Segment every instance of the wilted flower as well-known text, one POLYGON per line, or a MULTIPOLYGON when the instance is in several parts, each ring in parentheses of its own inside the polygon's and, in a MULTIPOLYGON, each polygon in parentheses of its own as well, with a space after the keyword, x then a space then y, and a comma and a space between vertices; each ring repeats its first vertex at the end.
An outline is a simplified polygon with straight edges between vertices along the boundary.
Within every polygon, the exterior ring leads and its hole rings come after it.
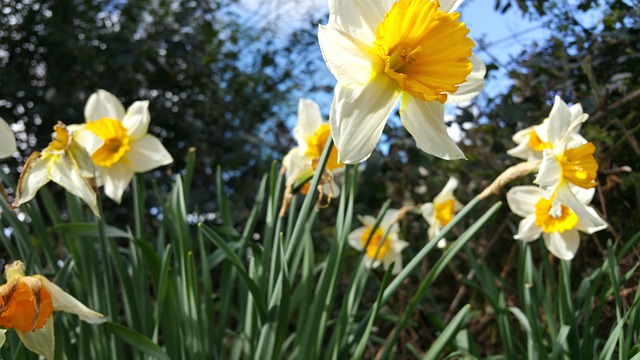
MULTIPOLYGON (((32 199, 40 188, 50 181, 57 183, 71 193, 80 198, 91 208, 95 215, 99 217, 97 205, 96 194, 91 184, 87 179, 93 177, 93 167, 89 155, 78 143, 84 135, 69 130, 63 123, 59 122, 54 128, 53 139, 45 149, 40 152, 34 151, 27 160, 24 166, 18 182, 14 207, 18 207, 32 199)), ((82 140, 83 144, 90 144, 93 139, 89 137, 82 140)))
POLYGON ((17 151, 16 144, 15 136, 9 125, 0 117, 0 159, 8 157, 17 151))
POLYGON ((101 142, 99 146, 86 146, 96 167, 96 179, 99 186, 104 185, 106 195, 117 203, 121 202, 122 195, 132 179, 134 173, 142 173, 173 162, 173 159, 156 136, 147 133, 150 120, 150 115, 148 109, 148 101, 136 101, 125 111, 124 106, 114 95, 104 90, 99 90, 90 96, 84 110, 86 122, 84 129, 88 130, 100 138, 101 142))
POLYGON ((589 219, 585 219, 563 203, 544 198, 540 189, 534 186, 519 186, 511 189, 507 194, 507 201, 512 211, 517 215, 524 218, 519 224, 518 231, 514 238, 522 241, 529 242, 536 240, 542 235, 547 249, 555 256, 561 259, 570 260, 575 256, 580 242, 579 230, 589 234, 602 230, 607 227, 604 221, 591 206, 586 206, 591 202, 595 189, 585 189, 572 186, 578 199, 592 217, 598 220, 596 225, 589 219))
MULTIPOLYGON (((452 219, 455 213, 462 209, 463 205, 456 199, 453 193, 457 188, 459 183, 457 179, 451 176, 442 190, 434 199, 432 203, 426 203, 421 206, 421 211, 423 216, 430 226, 428 230, 428 234, 430 239, 438 235, 443 227, 447 225, 452 219)), ((439 248, 444 248, 446 245, 446 239, 442 238, 437 244, 439 248)))
MULTIPOLYGON (((552 146, 548 138, 548 126, 549 118, 546 118, 541 124, 529 127, 518 132, 513 136, 513 140, 517 145, 516 147, 507 151, 509 155, 529 161, 541 160, 543 156, 543 150, 552 146)), ((578 122, 580 124, 586 120, 588 115, 584 114, 581 104, 575 104, 568 108, 571 115, 568 123, 578 122)), ((568 136, 570 137, 569 142, 573 144, 583 144, 587 142, 579 133, 580 125, 572 127, 572 131, 568 136)), ((550 118, 560 115, 558 109, 565 103, 557 96, 554 101, 557 103, 556 111, 552 110, 552 114, 550 114, 550 118)))
POLYGON ((407 242, 399 238, 399 228, 395 220, 398 210, 394 209, 388 209, 379 226, 374 232, 375 218, 371 216, 358 217, 361 222, 364 226, 356 229, 348 235, 348 242, 354 249, 367 252, 364 260, 366 265, 371 268, 377 268, 382 262, 386 270, 393 263, 395 264, 392 273, 395 274, 399 273, 403 266, 401 254, 402 250, 408 246, 407 242))
POLYGON ((579 201, 575 194, 571 190, 569 183, 585 189, 594 188, 597 184, 596 180, 598 164, 594 156, 595 145, 581 137, 575 137, 576 128, 580 126, 589 117, 585 114, 574 119, 569 107, 557 96, 548 120, 546 135, 546 141, 551 145, 544 149, 540 169, 534 182, 540 186, 544 197, 565 204, 581 218, 590 221, 593 226, 600 226, 604 224, 600 219, 592 216, 583 203, 579 201))
MULTIPOLYGON (((20 261, 16 261, 5 267, 6 283, 0 287, 0 326, 4 329, 15 329, 26 348, 48 359, 53 359, 55 351, 53 310, 64 311, 78 315, 84 321, 94 324, 102 320, 103 315, 88 308, 75 298, 41 275, 25 276, 25 265, 20 261)), ((0 340, 0 347, 4 342, 4 335, 0 340)))
MULTIPOLYGON (((307 99, 300 99, 298 109, 298 122, 293 131, 298 145, 292 149, 283 159, 283 164, 287 181, 287 185, 291 186, 296 180, 305 183, 301 190, 302 194, 307 192, 309 181, 317 167, 319 161, 327 141, 330 135, 330 128, 328 123, 322 123, 322 116, 318 105, 314 101, 307 99)), ((339 195, 340 189, 335 182, 332 174, 341 172, 345 164, 337 162, 337 151, 335 147, 331 151, 325 167, 326 176, 324 181, 321 182, 323 193, 327 194, 333 198, 339 195)))
POLYGON ((400 98, 400 116, 403 124, 423 151, 445 159, 464 158, 464 154, 448 135, 444 121, 444 102, 458 103, 470 100, 480 92, 484 84, 485 65, 471 51, 475 43, 467 37, 469 31, 454 10, 463 1, 455 0, 400 0, 394 3, 387 0, 354 1, 350 0, 329 0, 330 15, 328 25, 319 27, 319 41, 325 61, 337 80, 330 117, 332 135, 339 152, 339 160, 346 163, 358 163, 368 159, 380 138, 386 121, 400 98))

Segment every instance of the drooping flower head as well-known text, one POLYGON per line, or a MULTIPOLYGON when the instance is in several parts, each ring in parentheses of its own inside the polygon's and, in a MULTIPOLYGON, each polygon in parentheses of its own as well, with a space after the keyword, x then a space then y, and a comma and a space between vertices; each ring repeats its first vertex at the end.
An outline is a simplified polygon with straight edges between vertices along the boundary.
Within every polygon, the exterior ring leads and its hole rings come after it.
POLYGON ((330 117, 332 135, 339 152, 339 160, 346 163, 358 163, 368 158, 378 142, 387 119, 401 98, 400 115, 403 124, 423 151, 445 159, 464 158, 463 154, 447 133, 444 121, 444 102, 466 102, 475 97, 483 87, 485 68, 481 60, 471 53, 474 42, 467 37, 469 31, 454 10, 463 1, 443 0, 401 0, 394 2, 387 0, 329 0, 330 16, 328 24, 319 28, 319 40, 325 61, 337 80, 330 117))
POLYGON ((103 315, 88 308, 75 298, 41 275, 25 276, 25 265, 20 261, 16 261, 5 267, 6 283, 0 287, 0 326, 4 329, 15 329, 19 337, 27 348, 49 359, 53 359, 55 351, 54 328, 54 320, 52 316, 54 310, 68 312, 78 315, 83 320, 92 324, 102 321, 103 315))
MULTIPOLYGON (((433 202, 423 204, 421 207, 421 211, 423 216, 430 226, 428 230, 429 239, 431 239, 438 235, 443 227, 447 225, 452 219, 456 212, 462 209, 463 205, 456 199, 453 193, 457 188, 459 183, 457 179, 451 176, 450 178, 440 193, 434 198, 433 202)), ((446 246, 446 239, 441 239, 438 243, 438 247, 442 248, 446 246)))
POLYGON ((591 206, 586 206, 591 202, 595 189, 585 189, 570 185, 576 196, 592 217, 597 219, 596 224, 589 218, 582 217, 566 205, 558 201, 543 197, 541 190, 535 186, 520 186, 512 188, 507 194, 507 201, 512 211, 517 215, 524 218, 519 224, 518 231, 514 238, 522 241, 529 242, 536 240, 542 235, 546 246, 553 255, 561 259, 570 260, 576 255, 580 242, 579 231, 591 234, 607 227, 604 221, 591 206))
MULTIPOLYGON (((549 142, 548 135, 548 126, 549 118, 545 118, 542 123, 519 131, 513 136, 513 140, 517 145, 516 147, 507 151, 509 155, 529 161, 542 160, 544 149, 550 149, 553 145, 549 142)), ((569 121, 570 125, 576 122, 579 124, 572 127, 572 132, 568 134, 570 144, 583 144, 588 142, 578 133, 581 127, 580 125, 589 116, 584 114, 581 104, 575 104, 569 107, 569 111, 571 115, 569 121)), ((562 101, 558 96, 555 102, 562 101)), ((556 112, 554 115, 558 115, 556 112)))
POLYGON ((549 147, 544 149, 540 169, 534 182, 539 185, 545 198, 560 202, 566 205, 580 217, 592 222, 592 225, 598 227, 604 225, 600 218, 592 217, 586 206, 577 197, 571 189, 570 184, 585 189, 594 188, 597 184, 596 180, 597 176, 598 164, 594 156, 595 145, 580 136, 575 136, 576 128, 588 119, 588 115, 583 114, 575 119, 566 103, 557 96, 547 122, 545 142, 550 143, 549 147))
POLYGON ((395 264, 392 273, 395 274, 399 273, 403 266, 401 253, 403 249, 409 246, 407 242, 399 238, 399 229, 398 225, 395 221, 398 210, 394 209, 389 209, 383 218, 378 228, 374 230, 375 218, 371 216, 359 216, 359 219, 364 226, 356 229, 348 235, 348 241, 351 247, 359 251, 365 251, 366 255, 364 259, 366 265, 371 268, 376 268, 382 263, 386 269, 393 263, 395 264))
POLYGON ((124 106, 114 95, 104 90, 99 90, 90 96, 84 110, 86 122, 84 129, 90 131, 101 140, 99 146, 87 147, 93 162, 96 166, 96 174, 98 185, 104 185, 106 195, 113 200, 120 204, 124 192, 128 186, 134 173, 142 173, 173 162, 172 158, 157 137, 147 133, 150 121, 150 115, 148 109, 148 101, 136 101, 125 111, 124 106))
MULTIPOLYGON (((330 128, 328 123, 323 123, 321 113, 318 104, 311 100, 307 99, 300 99, 298 109, 298 122, 293 132, 298 145, 290 150, 283 160, 288 186, 302 177, 308 181, 316 169, 330 134, 330 128)), ((339 163, 337 159, 337 151, 334 146, 329 154, 325 170, 327 174, 326 181, 322 181, 323 193, 333 197, 338 196, 340 190, 334 180, 334 174, 337 174, 343 170, 344 163, 339 163)), ((309 184, 307 181, 301 191, 306 194, 309 184)))
POLYGON ((18 207, 32 199, 40 188, 50 181, 57 183, 71 193, 84 201, 91 209, 95 215, 99 217, 97 205, 96 194, 91 183, 87 179, 93 177, 94 168, 89 155, 79 143, 91 144, 94 139, 69 130, 63 123, 59 122, 54 128, 52 140, 47 147, 40 152, 34 151, 27 160, 24 166, 18 182, 14 207, 18 207))
POLYGON ((8 157, 17 151, 16 144, 15 136, 9 125, 3 120, 5 119, 0 118, 0 159, 8 157))

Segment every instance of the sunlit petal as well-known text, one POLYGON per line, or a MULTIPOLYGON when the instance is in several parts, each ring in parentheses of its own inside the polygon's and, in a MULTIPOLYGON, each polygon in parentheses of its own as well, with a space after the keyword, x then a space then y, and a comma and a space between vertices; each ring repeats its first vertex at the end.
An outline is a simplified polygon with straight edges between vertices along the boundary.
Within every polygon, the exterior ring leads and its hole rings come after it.
POLYGON ((39 152, 34 151, 28 159, 23 167, 23 170, 18 181, 17 192, 14 206, 19 206, 27 202, 32 199, 40 188, 50 181, 48 174, 48 164, 52 159, 51 157, 41 158, 39 152))
POLYGON ((16 152, 17 152, 15 135, 8 124, 0 117, 0 159, 6 158, 16 152))
POLYGON ((512 212, 521 217, 526 217, 535 212, 535 205, 539 200, 541 196, 541 193, 539 188, 535 186, 518 186, 510 189, 506 195, 508 204, 512 212))
POLYGON ((126 155, 127 159, 134 171, 140 173, 149 171, 158 167, 170 164, 173 162, 173 158, 162 144, 159 139, 152 135, 148 134, 131 144, 131 148, 126 155))
POLYGON ((403 95, 400 110, 400 114, 402 122, 405 127, 412 136, 421 150, 438 157, 449 160, 465 158, 464 154, 450 136, 448 135, 444 121, 444 105, 436 101, 424 101, 418 100, 410 96, 403 95))
POLYGON ((132 179, 134 173, 133 169, 130 165, 119 162, 107 169, 104 169, 105 176, 104 177, 104 190, 106 195, 118 204, 121 202, 122 196, 132 179))
POLYGON ((300 98, 298 106, 298 119, 296 127, 293 130, 294 137, 299 145, 305 147, 307 138, 313 135, 322 123, 322 115, 318 104, 314 101, 308 99, 300 98))
POLYGON ((357 89, 347 89, 339 84, 336 86, 330 119, 332 134, 334 141, 339 153, 339 161, 349 164, 359 163, 367 159, 375 148, 380 138, 387 119, 398 101, 400 94, 394 81, 385 76, 378 76, 365 86, 357 89))
POLYGON ((121 102, 114 95, 107 91, 100 89, 92 94, 89 98, 85 106, 84 112, 85 118, 87 122, 95 121, 104 118, 108 118, 122 120, 125 115, 125 109, 121 102))
POLYGON ((573 259, 580 245, 580 237, 577 230, 569 230, 562 233, 555 232, 543 234, 543 239, 548 250, 555 256, 560 259, 567 260, 573 259))
POLYGON ((84 321, 93 324, 104 321, 104 315, 90 309, 74 297, 67 293, 55 284, 47 279, 48 278, 38 275, 34 275, 34 277, 38 278, 50 293, 53 303, 54 309, 57 311, 63 311, 77 315, 84 321))
POLYGON ((128 133, 132 140, 136 140, 139 139, 147 134, 150 121, 150 114, 148 109, 149 101, 135 101, 128 109, 122 121, 125 127, 128 131, 128 133))
POLYGON ((54 360, 55 348, 54 325, 54 318, 50 317, 46 323, 42 328, 24 333, 17 331, 17 333, 26 348, 50 360, 54 360))
POLYGON ((539 238, 542 233, 542 228, 536 225, 535 222, 536 218, 534 214, 528 216, 521 220, 518 226, 518 231, 516 235, 514 235, 514 239, 521 240, 527 242, 535 241, 539 238))
POLYGON ((482 90, 484 86, 484 78, 486 74, 486 67, 483 61, 479 57, 474 54, 469 58, 472 63, 472 71, 467 77, 465 82, 459 86, 456 92, 447 96, 447 103, 452 103, 457 104, 469 101, 476 97, 482 90))

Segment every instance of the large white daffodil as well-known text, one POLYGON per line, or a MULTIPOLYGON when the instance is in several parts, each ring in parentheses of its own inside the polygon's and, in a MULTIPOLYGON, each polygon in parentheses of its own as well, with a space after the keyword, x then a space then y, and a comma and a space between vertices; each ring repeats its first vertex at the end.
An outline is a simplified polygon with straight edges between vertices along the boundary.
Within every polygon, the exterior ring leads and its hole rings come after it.
POLYGON ((84 110, 86 122, 84 129, 88 130, 100 138, 102 142, 100 146, 91 148, 87 145, 87 149, 91 154, 91 158, 96 166, 96 176, 98 185, 104 185, 106 195, 117 203, 121 202, 122 195, 132 179, 134 173, 142 173, 173 162, 173 159, 157 137, 147 133, 150 121, 150 116, 148 108, 148 101, 136 101, 125 111, 124 106, 114 95, 104 90, 99 90, 90 96, 84 110))
POLYGON ((55 347, 53 310, 63 311, 75 314, 88 323, 94 324, 102 321, 103 315, 90 309, 75 298, 41 275, 25 276, 25 265, 20 261, 16 261, 5 267, 6 283, 0 287, 0 325, 4 330, 0 339, 0 347, 5 343, 4 331, 14 328, 26 348, 48 359, 54 359, 55 347))
POLYGON ((93 137, 70 131, 63 123, 59 122, 54 128, 53 138, 49 145, 40 152, 34 151, 27 160, 24 166, 18 182, 14 207, 18 207, 32 199, 40 188, 50 181, 57 183, 71 193, 84 201, 99 218, 99 213, 97 205, 96 194, 91 183, 87 179, 93 176, 94 168, 89 155, 79 143, 91 144, 93 137))
MULTIPOLYGON (((544 149, 550 149, 553 145, 549 142, 548 135, 548 124, 549 118, 546 118, 542 123, 519 131, 515 133, 512 139, 518 146, 507 151, 509 155, 529 161, 542 160, 544 149)), ((581 127, 580 125, 589 116, 584 113, 581 104, 575 104, 568 108, 571 115, 569 121, 570 124, 578 122, 578 124, 572 127, 572 131, 568 134, 570 144, 577 144, 578 146, 588 142, 578 133, 581 127)), ((567 105, 557 96, 554 101, 559 103, 558 106, 567 105)), ((558 116, 558 110, 553 114, 558 116)))
POLYGON ((507 194, 507 201, 512 211, 517 215, 524 218, 519 224, 518 231, 514 238, 522 241, 529 242, 536 240, 542 235, 547 249, 555 256, 561 259, 570 260, 576 255, 580 242, 579 231, 591 234, 607 227, 604 221, 593 208, 587 205, 591 202, 595 189, 585 189, 577 187, 573 189, 579 201, 587 210, 592 218, 596 218, 598 225, 594 225, 593 221, 585 219, 561 202, 546 199, 539 188, 535 186, 519 186, 511 189, 507 194))
POLYGON ((329 0, 330 15, 328 25, 319 27, 319 40, 324 59, 337 81, 330 116, 332 135, 339 152, 339 160, 349 164, 362 162, 370 156, 380 138, 387 119, 401 98, 400 115, 403 124, 423 151, 445 159, 464 158, 464 154, 448 134, 444 121, 444 106, 445 102, 458 103, 468 101, 475 97, 484 86, 485 65, 472 51, 474 42, 466 36, 470 30, 459 20, 460 14, 454 11, 462 1, 457 0, 339 0, 329 0))
MULTIPOLYGON (((430 239, 438 235, 443 227, 447 225, 452 219, 455 213, 462 209, 463 205, 456 199, 453 193, 458 186, 459 182, 456 178, 450 176, 450 178, 440 193, 434 198, 433 202, 422 204, 421 209, 422 215, 429 224, 428 234, 430 239)), ((439 248, 444 248, 447 242, 446 239, 441 239, 437 244, 439 248)))
MULTIPOLYGON (((307 99, 300 99, 298 109, 298 122, 293 132, 298 145, 290 150, 290 152, 282 159, 288 186, 292 184, 301 177, 305 177, 307 181, 313 174, 317 166, 327 141, 330 135, 330 129, 329 124, 322 122, 322 116, 318 104, 311 100, 307 99)), ((334 179, 334 175, 342 171, 344 164, 337 161, 337 151, 334 146, 329 154, 329 158, 325 167, 327 178, 322 181, 323 192, 331 197, 335 197, 339 195, 340 189, 337 185, 334 179)), ((309 183, 307 182, 301 190, 302 193, 306 193, 309 183)))
POLYGON ((17 152, 15 136, 9 125, 3 120, 5 119, 0 118, 0 159, 8 157, 14 153, 17 152))
POLYGON ((541 187, 544 197, 565 204, 581 218, 597 227, 605 224, 597 217, 593 217, 586 207, 577 197, 571 189, 570 184, 586 189, 593 188, 597 185, 596 181, 598 164, 594 156, 595 146, 580 136, 575 136, 575 129, 581 125, 589 117, 586 113, 574 119, 570 108, 557 96, 547 122, 546 137, 543 141, 548 142, 550 146, 544 149, 540 169, 534 182, 541 187))
POLYGON ((399 229, 398 224, 394 222, 397 214, 399 210, 393 209, 389 209, 386 213, 377 229, 373 231, 375 223, 375 218, 371 216, 358 217, 361 222, 364 226, 356 229, 348 235, 348 241, 351 247, 359 251, 365 251, 366 255, 364 259, 366 265, 371 268, 376 268, 382 263, 386 269, 394 262, 393 274, 399 273, 403 266, 402 258, 401 254, 402 250, 408 246, 407 242, 399 238, 399 229))

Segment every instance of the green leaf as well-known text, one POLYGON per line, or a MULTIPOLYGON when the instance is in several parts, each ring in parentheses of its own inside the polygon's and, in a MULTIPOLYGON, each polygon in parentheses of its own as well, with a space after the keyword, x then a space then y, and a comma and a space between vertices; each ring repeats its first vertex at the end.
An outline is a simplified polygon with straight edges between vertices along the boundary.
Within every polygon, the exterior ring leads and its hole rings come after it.
POLYGON ((133 330, 116 323, 110 321, 103 324, 102 326, 109 332, 140 351, 156 359, 166 360, 170 360, 164 349, 159 346, 143 335, 133 330))
MULTIPOLYGON (((65 232, 79 236, 87 236, 99 238, 100 236, 99 225, 96 223, 62 223, 55 226, 56 231, 65 232)), ((108 238, 113 238, 117 237, 129 239, 131 240, 132 238, 131 234, 112 226, 104 224, 105 236, 108 238)))

